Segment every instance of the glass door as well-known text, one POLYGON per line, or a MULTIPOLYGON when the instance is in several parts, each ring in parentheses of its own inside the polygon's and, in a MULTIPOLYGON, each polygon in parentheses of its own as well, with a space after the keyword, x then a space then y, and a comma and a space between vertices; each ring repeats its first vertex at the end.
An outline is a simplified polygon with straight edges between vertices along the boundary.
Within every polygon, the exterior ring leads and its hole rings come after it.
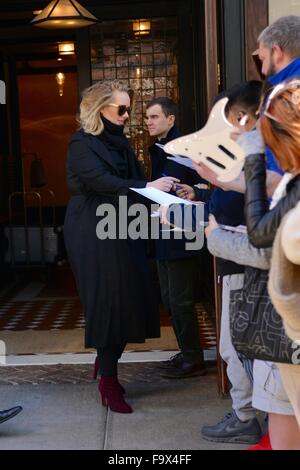
POLYGON ((91 28, 91 56, 92 82, 107 79, 111 80, 118 79, 126 83, 134 92, 134 109, 128 124, 127 132, 137 156, 141 162, 147 175, 149 175, 150 169, 147 149, 150 143, 149 135, 144 126, 145 109, 148 101, 160 96, 167 96, 178 103, 179 95, 178 87, 177 28, 177 17, 168 17, 142 20, 135 20, 105 21, 98 25, 91 28))

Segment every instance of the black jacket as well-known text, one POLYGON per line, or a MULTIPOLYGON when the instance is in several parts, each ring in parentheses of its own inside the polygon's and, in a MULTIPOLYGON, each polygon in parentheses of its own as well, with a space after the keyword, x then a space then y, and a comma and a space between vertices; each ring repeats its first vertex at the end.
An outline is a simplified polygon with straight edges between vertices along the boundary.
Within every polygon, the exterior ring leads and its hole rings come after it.
POLYGON ((148 150, 151 158, 151 165, 152 169, 151 180, 155 180, 161 178, 165 174, 180 179, 183 184, 187 184, 192 186, 199 183, 208 183, 200 177, 195 170, 184 166, 172 161, 168 158, 172 158, 172 155, 167 154, 164 150, 156 145, 156 143, 163 145, 181 136, 177 127, 173 126, 170 130, 166 138, 164 138, 159 141, 157 140, 154 144, 150 146, 148 150))
POLYGON ((126 195, 130 187, 143 188, 146 186, 146 180, 137 160, 132 157, 129 162, 129 177, 127 179, 120 177, 119 170, 112 152, 104 146, 98 138, 92 135, 87 134, 80 130, 74 134, 70 142, 67 166, 67 177, 68 189, 72 195, 83 195, 93 194, 102 195, 103 197, 117 195, 126 195))
POLYGON ((247 157, 244 169, 247 186, 245 198, 245 217, 250 241, 252 245, 258 248, 266 248, 272 246, 278 229, 282 219, 287 212, 297 205, 300 198, 300 175, 294 178, 287 186, 287 196, 281 199, 274 209, 269 210, 269 203, 266 190, 266 168, 264 155, 256 154, 247 157))
MULTIPOLYGON (((167 158, 173 156, 165 153, 163 149, 154 144, 149 147, 149 153, 151 158, 152 172, 151 180, 155 180, 160 178, 164 175, 171 176, 179 179, 181 183, 192 186, 199 183, 203 183, 207 184, 207 182, 198 175, 196 171, 172 161, 167 158)), ((155 242, 156 259, 162 261, 180 259, 192 256, 198 255, 199 251, 186 251, 186 244, 188 240, 183 236, 182 239, 175 239, 175 235, 170 233, 171 240, 165 240, 161 238, 155 242)), ((180 136, 179 130, 174 126, 170 130, 166 138, 160 140, 159 143, 163 145, 172 140, 180 136)))

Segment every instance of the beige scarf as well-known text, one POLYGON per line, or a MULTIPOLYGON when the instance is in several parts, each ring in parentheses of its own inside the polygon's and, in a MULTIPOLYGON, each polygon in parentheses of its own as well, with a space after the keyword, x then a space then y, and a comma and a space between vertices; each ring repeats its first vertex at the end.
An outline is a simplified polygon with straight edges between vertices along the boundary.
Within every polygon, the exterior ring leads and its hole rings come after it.
POLYGON ((275 308, 283 320, 287 336, 293 340, 300 343, 300 265, 292 263, 286 256, 282 248, 282 232, 289 213, 283 219, 277 232, 273 247, 270 273, 268 286, 270 297, 275 308))

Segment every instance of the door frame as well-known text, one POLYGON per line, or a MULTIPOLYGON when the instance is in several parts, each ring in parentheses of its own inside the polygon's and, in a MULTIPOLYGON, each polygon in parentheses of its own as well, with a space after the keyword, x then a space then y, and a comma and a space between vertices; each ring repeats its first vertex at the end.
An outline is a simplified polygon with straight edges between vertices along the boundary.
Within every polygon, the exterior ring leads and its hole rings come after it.
MULTIPOLYGON (((192 17, 195 10, 195 4, 202 3, 195 0, 172 0, 156 3, 153 9, 153 2, 135 2, 134 0, 129 3, 123 4, 118 4, 118 9, 114 3, 93 8, 93 13, 104 21, 118 19, 150 18, 161 17, 176 16, 178 20, 178 76, 180 95, 185 97, 179 103, 179 126, 183 134, 186 134, 194 131, 201 119, 198 117, 202 115, 202 120, 206 118, 206 104, 201 97, 206 95, 206 79, 201 81, 199 86, 199 78, 202 74, 205 55, 198 57, 201 46, 195 42, 195 29, 204 29, 204 16, 192 17), (199 20, 203 21, 203 27, 199 28, 199 20), (198 86, 194 85, 198 80, 198 86)), ((89 30, 82 30, 77 31, 78 57, 78 80, 81 93, 84 88, 91 85, 90 50, 89 30)), ((199 41, 203 44, 203 39, 201 35, 196 37, 196 42, 199 41)))

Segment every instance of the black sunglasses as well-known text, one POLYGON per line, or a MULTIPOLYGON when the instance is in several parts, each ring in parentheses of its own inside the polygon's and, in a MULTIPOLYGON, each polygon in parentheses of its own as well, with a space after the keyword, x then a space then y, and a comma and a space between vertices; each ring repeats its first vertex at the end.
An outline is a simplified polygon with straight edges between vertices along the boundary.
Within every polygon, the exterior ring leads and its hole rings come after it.
POLYGON ((118 115, 121 116, 122 116, 127 112, 128 115, 132 114, 131 113, 131 107, 129 107, 125 105, 119 105, 112 103, 107 106, 112 106, 116 108, 118 108, 118 115))

